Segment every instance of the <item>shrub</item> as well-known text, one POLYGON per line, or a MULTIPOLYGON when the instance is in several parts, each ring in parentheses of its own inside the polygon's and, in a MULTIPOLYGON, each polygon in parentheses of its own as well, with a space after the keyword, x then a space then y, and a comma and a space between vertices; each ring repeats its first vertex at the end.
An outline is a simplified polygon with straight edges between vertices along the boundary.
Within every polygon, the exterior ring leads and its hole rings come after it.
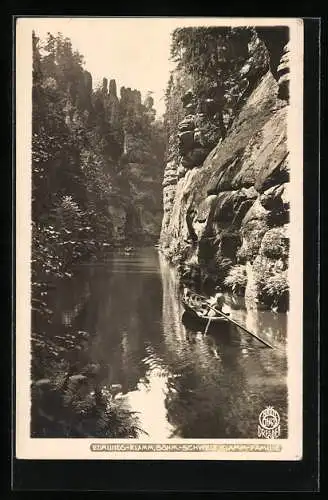
POLYGON ((43 379, 32 385, 32 414, 31 431, 32 437, 69 437, 74 438, 85 437, 124 438, 136 438, 145 433, 139 426, 139 420, 135 413, 129 408, 124 400, 115 397, 111 388, 94 386, 87 377, 80 374, 72 377, 67 373, 62 373, 60 377, 48 379, 43 379))
POLYGON ((232 260, 228 258, 223 257, 219 255, 217 255, 215 259, 215 267, 214 274, 216 275, 219 282, 223 282, 224 280, 227 276, 233 264, 232 260))
POLYGON ((262 240, 261 247, 260 251, 262 255, 272 259, 287 259, 289 251, 289 239, 285 236, 284 231, 281 227, 276 227, 278 228, 273 228, 266 232, 262 240))
POLYGON ((247 241, 243 243, 243 244, 239 249, 236 254, 237 259, 240 263, 244 263, 248 261, 252 263, 257 256, 259 252, 261 245, 262 239, 266 229, 256 229, 249 234, 248 233, 247 241))
POLYGON ((82 217, 82 213, 77 203, 73 200, 72 196, 67 196, 63 197, 59 205, 56 210, 58 219, 60 224, 61 224, 66 228, 71 229, 78 225, 79 221, 82 217))
POLYGON ((285 298, 288 294, 289 290, 289 286, 287 278, 287 271, 277 272, 272 275, 273 276, 268 277, 266 281, 263 285, 263 290, 268 296, 273 298, 276 300, 280 300, 281 298, 285 298))
POLYGON ((244 293, 247 284, 247 280, 246 267, 243 265, 234 265, 230 270, 228 276, 224 280, 224 284, 231 289, 233 293, 240 295, 244 293))
POLYGON ((259 293, 259 300, 269 307, 278 309, 280 311, 285 311, 288 309, 289 289, 288 279, 286 270, 277 270, 274 264, 268 267, 263 267, 260 277, 257 281, 258 295, 259 293))
POLYGON ((249 254, 247 247, 244 245, 243 245, 237 250, 236 255, 237 262, 241 264, 245 264, 247 262, 249 254))

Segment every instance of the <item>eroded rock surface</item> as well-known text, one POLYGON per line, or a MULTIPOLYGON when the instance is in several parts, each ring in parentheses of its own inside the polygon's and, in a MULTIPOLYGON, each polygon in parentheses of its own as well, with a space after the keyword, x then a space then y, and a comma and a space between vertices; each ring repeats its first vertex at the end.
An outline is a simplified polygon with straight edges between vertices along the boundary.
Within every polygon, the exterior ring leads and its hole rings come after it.
POLYGON ((183 104, 186 115, 178 125, 179 155, 169 161, 165 169, 163 184, 164 215, 162 223, 161 240, 161 249, 172 261, 199 267, 201 274, 210 275, 219 283, 234 265, 245 266, 247 277, 246 296, 256 302, 261 299, 262 289, 259 283, 264 279, 277 279, 287 272, 288 262, 289 185, 289 162, 287 142, 288 88, 288 45, 286 45, 274 76, 269 66, 270 54, 261 41, 252 39, 249 49, 249 59, 240 76, 241 82, 249 75, 248 84, 242 83, 245 93, 241 105, 223 136, 215 116, 215 104, 211 101, 200 111, 192 89, 187 89, 183 97, 183 104))

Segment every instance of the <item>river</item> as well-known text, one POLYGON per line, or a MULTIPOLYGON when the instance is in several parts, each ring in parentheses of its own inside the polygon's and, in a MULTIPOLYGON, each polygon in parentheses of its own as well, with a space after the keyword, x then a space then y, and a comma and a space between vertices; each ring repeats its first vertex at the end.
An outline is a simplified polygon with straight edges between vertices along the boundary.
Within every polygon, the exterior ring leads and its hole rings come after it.
POLYGON ((76 268, 73 278, 59 281, 49 293, 48 299, 54 312, 50 328, 63 334, 76 329, 90 333, 87 355, 88 361, 99 367, 97 378, 101 386, 117 385, 131 409, 139 413, 140 425, 150 439, 157 441, 168 438, 256 438, 260 411, 271 405, 280 413, 281 437, 287 437, 286 332, 288 315, 264 311, 246 310, 242 300, 226 296, 226 303, 232 317, 274 345, 276 349, 267 348, 257 340, 231 324, 219 328, 207 335, 188 328, 181 321, 183 309, 178 297, 178 287, 175 272, 155 249, 146 248, 129 255, 113 253, 105 262, 76 268))

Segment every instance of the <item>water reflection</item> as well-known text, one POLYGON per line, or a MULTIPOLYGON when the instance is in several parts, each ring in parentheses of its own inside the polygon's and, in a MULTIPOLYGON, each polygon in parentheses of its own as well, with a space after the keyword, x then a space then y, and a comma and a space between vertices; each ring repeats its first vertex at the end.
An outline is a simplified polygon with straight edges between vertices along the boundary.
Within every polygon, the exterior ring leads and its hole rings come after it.
MULTIPOLYGON (((87 355, 89 363, 98 367, 96 375, 97 381, 101 386, 116 384, 134 411, 139 412, 141 426, 148 434, 149 439, 158 440, 170 437, 195 438, 257 438, 258 415, 268 405, 274 406, 281 415, 282 437, 286 437, 286 414, 287 404, 286 381, 286 359, 284 349, 274 350, 265 348, 256 340, 232 326, 227 325, 217 326, 215 331, 206 336, 184 325, 181 320, 183 312, 175 272, 153 249, 144 249, 133 255, 113 255, 103 266, 81 267, 75 278, 65 283, 60 283, 52 293, 53 307, 55 311, 51 328, 75 328, 92 333, 87 355)), ((283 347, 286 329, 286 316, 260 311, 246 312, 243 302, 226 297, 232 316, 250 329, 283 347)))

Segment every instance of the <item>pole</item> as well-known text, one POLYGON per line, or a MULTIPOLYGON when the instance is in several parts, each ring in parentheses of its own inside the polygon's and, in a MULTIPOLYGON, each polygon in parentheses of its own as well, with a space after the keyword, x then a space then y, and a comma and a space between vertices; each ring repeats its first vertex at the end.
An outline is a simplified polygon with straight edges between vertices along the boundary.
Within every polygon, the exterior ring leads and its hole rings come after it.
POLYGON ((212 318, 210 317, 207 323, 204 334, 206 335, 211 322, 212 318))

